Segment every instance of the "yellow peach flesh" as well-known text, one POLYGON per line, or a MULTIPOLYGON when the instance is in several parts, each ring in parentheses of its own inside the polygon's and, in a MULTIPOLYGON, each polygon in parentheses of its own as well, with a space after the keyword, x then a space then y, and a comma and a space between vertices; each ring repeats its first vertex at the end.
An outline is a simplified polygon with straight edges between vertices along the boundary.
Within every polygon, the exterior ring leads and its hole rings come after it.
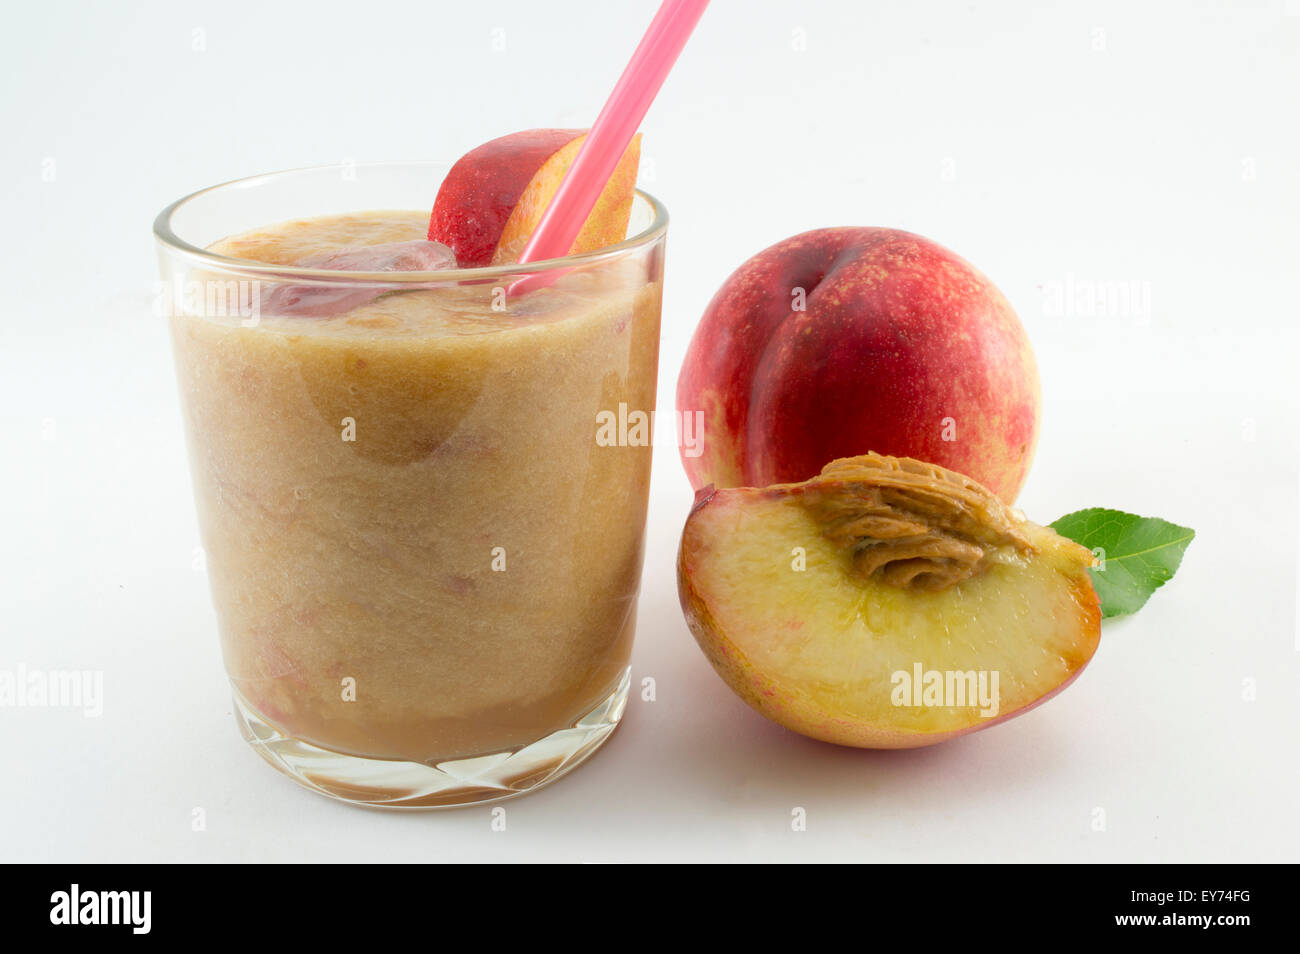
POLYGON ((1092 555, 1048 529, 1026 522, 1022 525, 1034 548, 1029 554, 1008 546, 992 552, 984 572, 938 592, 922 592, 855 575, 848 553, 825 537, 798 497, 798 484, 768 488, 720 490, 693 511, 684 532, 679 565, 683 602, 693 633, 724 679, 750 704, 773 720, 818 739, 866 747, 901 747, 930 744, 1019 712, 1066 684, 1092 656, 1099 638, 1099 610, 1086 570, 1092 555), (997 718, 989 719, 973 707, 897 706, 891 699, 895 672, 913 672, 918 663, 924 671, 999 673, 997 718))

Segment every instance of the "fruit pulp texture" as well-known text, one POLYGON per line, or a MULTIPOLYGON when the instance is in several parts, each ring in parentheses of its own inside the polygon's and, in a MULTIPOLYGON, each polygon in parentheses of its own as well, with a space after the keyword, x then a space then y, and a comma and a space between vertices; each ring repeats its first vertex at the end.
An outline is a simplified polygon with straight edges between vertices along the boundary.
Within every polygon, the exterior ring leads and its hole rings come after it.
POLYGON ((784 689, 799 697, 817 698, 824 709, 858 721, 884 722, 904 732, 929 733, 957 730, 980 718, 968 710, 940 706, 898 707, 893 703, 893 674, 915 670, 950 672, 998 671, 1001 713, 1012 714, 1062 684, 1086 663, 1097 646, 1095 626, 1081 628, 1078 620, 1097 618, 1096 600, 1073 553, 1053 544, 1051 532, 1027 523, 1023 528, 1040 552, 1031 560, 1007 547, 991 553, 990 566, 979 575, 938 592, 918 592, 855 576, 848 553, 825 538, 796 496, 774 497, 760 505, 706 507, 707 530, 698 526, 689 555, 701 595, 738 654, 758 673, 772 674, 784 689), (791 572, 790 555, 794 546, 806 548, 806 571, 791 572), (700 550, 698 540, 724 540, 725 545, 700 550))
MULTIPOLYGON (((641 563, 651 447, 600 445, 596 438, 599 412, 654 408, 661 287, 642 259, 574 271, 494 312, 491 285, 464 285, 392 293, 340 315, 324 318, 262 316, 256 328, 231 320, 180 315, 171 322, 202 535, 227 670, 237 690, 264 718, 287 734, 331 750, 366 757, 431 762, 514 749, 570 725, 613 690, 629 660, 641 563)), ((213 252, 285 265, 340 248, 422 238, 426 213, 382 212, 293 221, 218 242, 213 252)))

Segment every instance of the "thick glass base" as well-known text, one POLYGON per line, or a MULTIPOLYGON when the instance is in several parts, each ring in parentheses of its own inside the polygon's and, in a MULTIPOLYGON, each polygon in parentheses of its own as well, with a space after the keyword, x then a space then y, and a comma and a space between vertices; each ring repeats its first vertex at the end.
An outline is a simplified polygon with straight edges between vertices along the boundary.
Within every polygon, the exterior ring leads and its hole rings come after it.
POLYGON ((538 789, 569 772, 594 752, 617 727, 625 709, 629 686, 629 673, 626 669, 616 689, 571 726, 520 748, 476 757, 429 764, 361 758, 330 751, 283 734, 260 717, 236 690, 233 694, 237 722, 244 738, 271 765, 309 789, 338 800, 369 807, 407 809, 436 809, 488 802, 514 797, 538 789))

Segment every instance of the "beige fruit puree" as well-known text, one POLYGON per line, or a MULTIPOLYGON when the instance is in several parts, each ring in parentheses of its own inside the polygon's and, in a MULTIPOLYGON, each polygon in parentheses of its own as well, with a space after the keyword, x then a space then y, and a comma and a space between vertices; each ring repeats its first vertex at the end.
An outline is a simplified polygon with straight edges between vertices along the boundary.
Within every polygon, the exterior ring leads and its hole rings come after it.
MULTIPOLYGON (((431 762, 516 748, 569 725, 614 690, 628 664, 641 559, 650 448, 598 444, 598 413, 654 407, 661 285, 647 280, 644 260, 568 272, 553 285, 511 301, 506 312, 493 311, 490 287, 466 285, 392 293, 338 316, 318 318, 262 316, 256 328, 228 320, 179 314, 171 323, 204 545, 227 668, 239 693, 265 720, 291 736, 350 755, 431 762)), ((346 247, 423 239, 427 212, 378 212, 292 221, 217 242, 216 254, 285 265, 346 247)))

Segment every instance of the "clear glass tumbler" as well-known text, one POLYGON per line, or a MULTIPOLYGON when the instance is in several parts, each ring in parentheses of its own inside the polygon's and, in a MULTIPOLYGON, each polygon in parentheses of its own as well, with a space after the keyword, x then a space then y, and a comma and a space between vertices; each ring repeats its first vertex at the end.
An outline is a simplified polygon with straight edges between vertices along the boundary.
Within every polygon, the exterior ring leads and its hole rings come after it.
POLYGON ((267 175, 216 186, 179 200, 159 214, 155 227, 201 532, 226 666, 243 735, 265 760, 311 789, 353 803, 390 807, 446 807, 521 794, 557 778, 591 754, 616 727, 624 710, 641 567, 651 452, 647 419, 655 405, 666 210, 655 198, 637 192, 626 241, 598 251, 530 265, 421 272, 334 271, 243 259, 240 236, 276 224, 346 213, 428 209, 446 166, 412 162, 338 165, 267 175), (323 309, 283 309, 285 302, 325 301, 323 309))

